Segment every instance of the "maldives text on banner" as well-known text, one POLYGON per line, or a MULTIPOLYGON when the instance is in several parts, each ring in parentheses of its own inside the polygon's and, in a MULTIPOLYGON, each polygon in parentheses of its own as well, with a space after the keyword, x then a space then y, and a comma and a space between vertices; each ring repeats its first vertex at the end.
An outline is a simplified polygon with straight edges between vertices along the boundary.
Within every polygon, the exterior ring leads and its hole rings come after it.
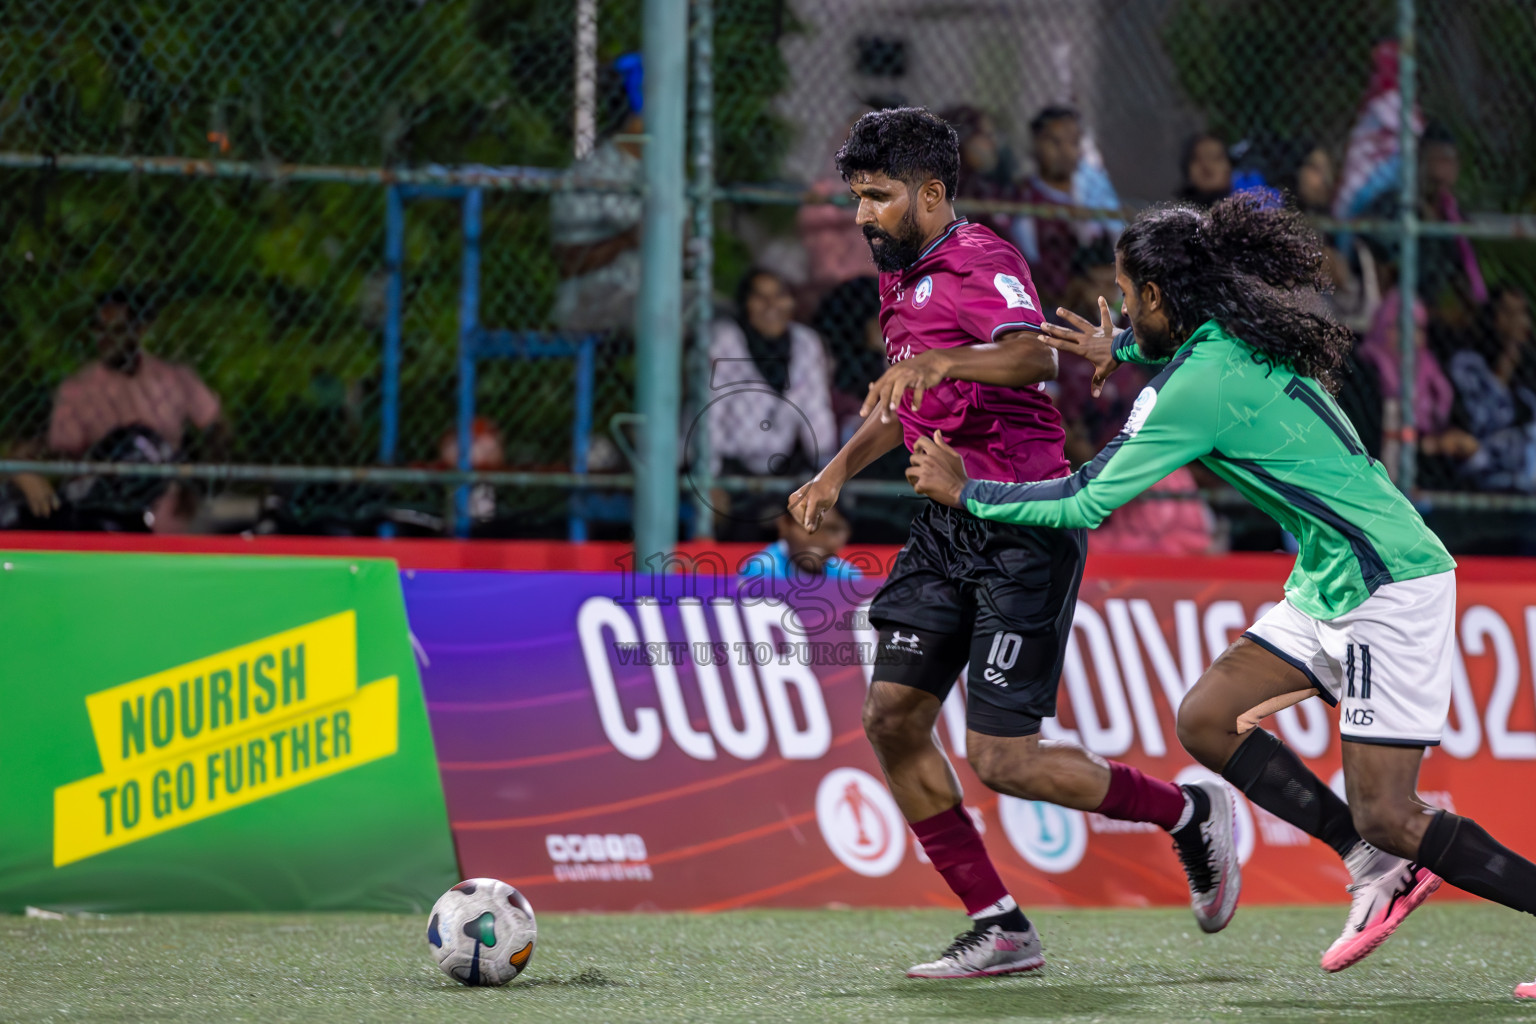
MULTIPOLYGON (((860 714, 875 638, 861 612, 879 580, 784 586, 676 574, 659 600, 646 600, 651 585, 627 575, 415 572, 404 583, 414 631, 428 659, 424 680, 456 840, 466 874, 504 877, 548 910, 719 909, 750 906, 955 905, 901 819, 863 735, 860 714)), ((1279 560, 1269 579, 1171 578, 1091 571, 1082 588, 1061 686, 1058 717, 1043 730, 1172 780, 1209 776, 1178 746, 1174 710, 1207 663, 1280 596, 1285 567, 1279 560)), ((1423 797, 1471 816, 1523 852, 1536 853, 1536 821, 1504 796, 1536 787, 1535 585, 1471 580, 1459 585, 1459 645, 1449 726, 1422 768, 1423 797)), ((1177 905, 1188 901, 1184 878, 1165 835, 1155 828, 995 795, 964 765, 963 681, 944 708, 938 733, 960 772, 967 806, 984 827, 989 848, 1016 897, 1027 905, 1177 905)), ((1239 836, 1250 902, 1343 902, 1348 875, 1331 850, 1240 798, 1239 836)), ((1342 792, 1336 712, 1313 698, 1265 722, 1342 792)))
POLYGON ((383 561, 18 553, 6 556, 0 579, 0 615, 10 636, 0 678, 8 713, 0 723, 0 755, 16 769, 0 796, 0 819, 16 825, 0 834, 0 910, 32 905, 119 910, 425 906, 458 877, 395 568, 383 561))

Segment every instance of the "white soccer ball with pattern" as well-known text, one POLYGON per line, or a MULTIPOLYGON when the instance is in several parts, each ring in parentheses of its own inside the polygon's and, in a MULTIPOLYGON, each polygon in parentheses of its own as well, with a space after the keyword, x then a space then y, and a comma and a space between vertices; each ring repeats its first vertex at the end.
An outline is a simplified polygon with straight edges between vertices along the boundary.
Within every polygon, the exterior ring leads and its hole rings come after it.
POLYGON ((471 986, 498 986, 508 983, 522 973, 532 957, 536 940, 535 915, 527 899, 515 888, 497 879, 479 878, 459 882, 433 905, 427 929, 428 946, 439 967, 452 978, 471 986))

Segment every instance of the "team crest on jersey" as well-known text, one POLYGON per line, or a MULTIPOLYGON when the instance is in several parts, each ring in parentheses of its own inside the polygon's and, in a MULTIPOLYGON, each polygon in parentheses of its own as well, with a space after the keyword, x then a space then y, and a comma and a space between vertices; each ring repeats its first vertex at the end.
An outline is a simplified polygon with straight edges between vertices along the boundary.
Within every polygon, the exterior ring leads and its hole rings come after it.
POLYGON ((915 308, 922 308, 930 299, 933 289, 933 282, 931 276, 924 276, 917 284, 913 293, 912 303, 915 308))
POLYGON ((1006 301, 1008 308, 1026 308, 1034 311, 1036 307, 1023 283, 1017 277, 1004 273, 997 273, 994 278, 994 285, 1006 301))
POLYGON ((1134 437, 1139 431, 1154 408, 1157 401, 1158 393, 1153 387, 1149 386, 1143 389, 1138 396, 1129 415, 1122 432, 1127 438, 1134 437))

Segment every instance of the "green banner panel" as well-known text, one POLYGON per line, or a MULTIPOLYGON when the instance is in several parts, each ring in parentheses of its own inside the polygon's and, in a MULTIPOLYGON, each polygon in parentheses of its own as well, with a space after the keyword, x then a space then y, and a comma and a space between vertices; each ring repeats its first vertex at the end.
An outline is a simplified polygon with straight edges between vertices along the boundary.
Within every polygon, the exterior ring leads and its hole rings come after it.
POLYGON ((458 879, 454 850, 396 568, 384 560, 86 554, 16 552, 0 558, 0 912, 32 905, 62 910, 423 909, 458 879))

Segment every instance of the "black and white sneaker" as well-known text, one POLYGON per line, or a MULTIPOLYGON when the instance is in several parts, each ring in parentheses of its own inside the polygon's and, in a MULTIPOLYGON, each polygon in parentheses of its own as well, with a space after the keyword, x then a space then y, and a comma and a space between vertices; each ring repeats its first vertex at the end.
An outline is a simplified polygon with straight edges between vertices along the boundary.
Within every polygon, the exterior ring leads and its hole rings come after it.
POLYGON ((1241 888, 1241 869, 1234 837, 1235 804, 1226 786, 1219 781, 1208 780, 1182 786, 1197 811, 1205 809, 1203 816, 1197 812, 1182 828, 1172 833, 1174 848, 1186 873, 1191 896, 1191 906, 1199 926, 1207 933, 1218 932, 1227 926, 1235 912, 1241 888))

